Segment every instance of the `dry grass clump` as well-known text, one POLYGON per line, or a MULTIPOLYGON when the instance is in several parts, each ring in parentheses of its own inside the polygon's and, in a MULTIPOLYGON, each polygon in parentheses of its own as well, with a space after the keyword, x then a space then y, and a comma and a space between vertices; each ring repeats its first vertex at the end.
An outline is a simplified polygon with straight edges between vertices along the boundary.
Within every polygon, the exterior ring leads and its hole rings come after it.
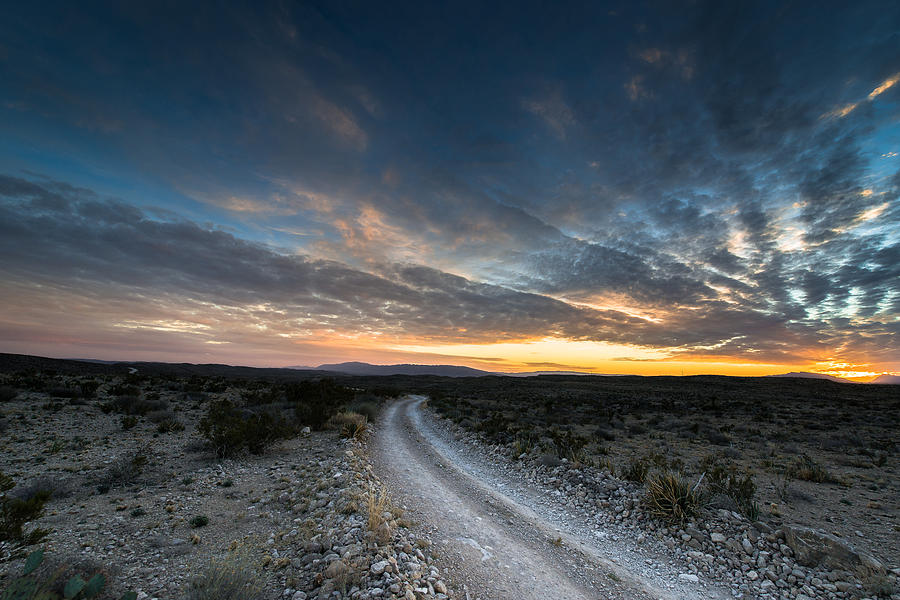
POLYGON ((689 518, 696 515, 701 506, 701 499, 695 490, 691 486, 690 482, 672 472, 665 472, 654 475, 647 482, 647 494, 645 501, 648 510, 652 516, 671 523, 682 523, 689 518))
POLYGON ((362 441, 366 437, 368 420, 365 415, 350 411, 340 412, 332 416, 329 420, 329 426, 340 431, 341 437, 350 438, 362 441))
POLYGON ((627 480, 639 483, 643 483, 646 479, 650 469, 650 462, 645 458, 640 458, 631 461, 627 467, 622 473, 622 477, 627 480))
POLYGON ((820 465, 813 459, 807 455, 802 455, 797 461, 792 471, 792 473, 797 479, 817 483, 827 483, 844 484, 842 480, 820 465))
POLYGON ((366 503, 368 519, 367 523, 370 531, 376 531, 385 521, 383 516, 384 512, 390 511, 390 497, 384 485, 377 489, 374 485, 370 485, 367 496, 366 503))
POLYGON ((112 462, 100 477, 98 483, 98 488, 105 488, 107 491, 112 488, 122 487, 134 484, 149 461, 146 455, 141 450, 133 453, 121 456, 112 462))
POLYGON ((254 565, 251 554, 247 548, 240 547, 231 551, 223 557, 211 558, 201 572, 192 579, 184 596, 184 600, 254 600, 260 598, 263 588, 261 577, 254 565))

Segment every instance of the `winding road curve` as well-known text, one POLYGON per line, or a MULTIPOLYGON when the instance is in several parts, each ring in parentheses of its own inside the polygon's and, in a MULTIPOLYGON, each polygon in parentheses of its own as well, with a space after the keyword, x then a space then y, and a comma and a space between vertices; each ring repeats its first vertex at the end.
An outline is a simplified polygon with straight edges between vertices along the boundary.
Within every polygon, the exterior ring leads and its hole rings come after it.
POLYGON ((617 537, 594 531, 593 539, 567 515, 558 502, 553 509, 547 508, 546 493, 493 470, 436 427, 437 423, 422 411, 423 396, 410 396, 385 409, 374 445, 378 474, 389 483, 394 499, 406 509, 406 515, 431 538, 443 575, 461 600, 545 600, 549 599, 684 600, 729 598, 723 590, 679 581, 677 568, 660 556, 650 558, 614 541, 617 537))

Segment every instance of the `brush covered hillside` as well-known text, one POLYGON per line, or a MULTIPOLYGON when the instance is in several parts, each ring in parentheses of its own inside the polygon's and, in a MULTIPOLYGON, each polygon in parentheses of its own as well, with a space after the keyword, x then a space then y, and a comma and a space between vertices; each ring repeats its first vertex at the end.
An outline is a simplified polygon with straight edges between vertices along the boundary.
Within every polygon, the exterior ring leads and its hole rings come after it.
MULTIPOLYGON (((397 398, 421 394, 432 430, 446 436, 443 444, 460 445, 531 489, 556 511, 582 510, 591 523, 631 531, 626 538, 657 544, 683 565, 674 577, 688 585, 699 575, 735 589, 749 585, 747 598, 890 598, 895 591, 900 557, 900 488, 896 423, 900 402, 894 386, 848 384, 809 378, 505 376, 445 377, 430 375, 355 376, 294 370, 163 363, 105 364, 3 354, 0 358, 0 477, 4 526, 0 530, 0 589, 6 589, 22 571, 26 551, 45 548, 44 565, 30 577, 45 577, 64 565, 66 577, 104 575, 110 595, 134 590, 139 599, 229 597, 221 585, 227 573, 252 597, 301 599, 465 598, 465 573, 453 575, 453 557, 432 554, 431 530, 404 514, 414 511, 416 489, 389 489, 377 475, 390 468, 369 451, 369 437, 379 431, 379 414, 391 414, 397 398), (858 562, 808 566, 796 536, 810 528, 833 548, 863 548, 865 554, 846 551, 858 562), (661 482, 689 491, 672 503, 658 503, 661 482)), ((394 440, 380 438, 380 448, 395 448, 394 440)))
POLYGON ((894 386, 845 384, 821 379, 700 377, 569 377, 499 378, 422 382, 420 393, 431 395, 430 405, 442 415, 517 458, 553 464, 563 459, 602 466, 618 476, 643 483, 655 473, 674 473, 696 482, 702 473, 708 485, 711 476, 726 487, 745 479, 747 483, 723 494, 713 489, 716 505, 776 524, 797 523, 836 532, 847 540, 865 540, 871 551, 892 565, 900 562, 900 487, 896 417, 900 412, 900 396, 894 386))
POLYGON ((92 582, 90 598, 97 582, 104 581, 102 598, 133 598, 244 599, 380 598, 386 582, 401 591, 426 590, 415 598, 447 598, 434 592, 444 585, 434 570, 427 540, 412 532, 384 485, 372 471, 368 450, 370 423, 386 400, 380 391, 347 386, 314 373, 229 367, 222 365, 104 364, 8 355, 0 358, 0 597, 31 598, 10 591, 40 584, 50 598, 72 598, 80 582, 92 582), (39 568, 22 577, 26 561, 39 548, 45 552, 39 568))

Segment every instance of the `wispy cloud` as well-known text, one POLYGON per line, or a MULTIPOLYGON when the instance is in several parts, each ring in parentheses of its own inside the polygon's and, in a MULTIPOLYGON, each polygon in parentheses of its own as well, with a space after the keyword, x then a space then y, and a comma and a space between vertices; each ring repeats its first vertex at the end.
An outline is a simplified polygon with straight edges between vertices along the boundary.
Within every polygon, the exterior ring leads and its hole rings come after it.
POLYGON ((872 102, 879 96, 890 89, 900 81, 900 72, 886 79, 872 90, 863 101, 849 103, 824 114, 823 117, 842 118, 847 116, 856 110, 859 106, 865 102, 872 102))
POLYGON ((541 118, 550 128, 556 137, 562 140, 566 139, 568 129, 576 123, 576 118, 574 113, 563 97, 559 89, 555 89, 545 94, 534 98, 524 99, 521 104, 527 111, 541 118))

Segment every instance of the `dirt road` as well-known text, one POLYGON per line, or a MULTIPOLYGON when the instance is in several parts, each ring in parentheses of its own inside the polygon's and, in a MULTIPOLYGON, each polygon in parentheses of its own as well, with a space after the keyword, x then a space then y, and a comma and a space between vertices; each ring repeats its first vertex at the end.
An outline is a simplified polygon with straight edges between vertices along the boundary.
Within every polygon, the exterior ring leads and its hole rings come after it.
POLYGON ((395 499, 434 543, 444 577, 452 584, 457 597, 469 600, 508 599, 512 600, 541 599, 649 599, 682 600, 705 598, 729 598, 731 594, 681 576, 678 567, 662 554, 641 550, 591 526, 566 513, 563 503, 548 502, 546 494, 496 469, 442 431, 432 417, 422 412, 423 396, 410 396, 388 408, 382 418, 374 446, 379 473, 390 485, 395 499))

